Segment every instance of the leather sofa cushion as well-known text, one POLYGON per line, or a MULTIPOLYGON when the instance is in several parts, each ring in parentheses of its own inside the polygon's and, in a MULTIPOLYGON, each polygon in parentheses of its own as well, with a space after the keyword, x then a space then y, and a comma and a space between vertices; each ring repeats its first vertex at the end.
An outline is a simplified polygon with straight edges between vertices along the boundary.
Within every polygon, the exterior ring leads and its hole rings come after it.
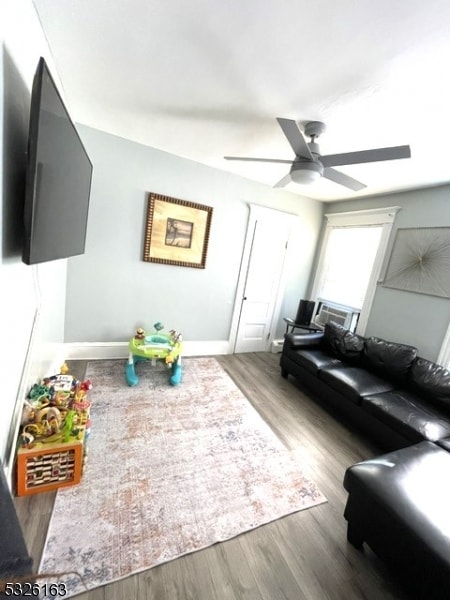
POLYGON ((361 409, 370 414, 414 443, 425 440, 434 441, 450 436, 450 419, 446 420, 441 414, 430 405, 423 403, 420 399, 410 392, 401 390, 395 390, 385 393, 366 396, 361 400, 361 409))
POLYGON ((364 357, 364 364, 373 371, 381 373, 396 380, 406 380, 409 370, 417 356, 417 348, 412 346, 388 341, 375 337, 365 338, 364 357))
POLYGON ((441 439, 436 441, 435 443, 442 448, 450 452, 450 437, 446 437, 448 438, 441 439))
POLYGON ((330 354, 320 349, 304 349, 300 350, 290 351, 288 354, 289 358, 316 376, 320 370, 327 367, 337 366, 342 366, 343 364, 340 360, 334 357, 330 356, 330 354))
POLYGON ((325 324, 324 335, 324 346, 333 354, 350 362, 355 363, 359 362, 362 353, 364 349, 364 338, 351 332, 340 325, 333 322, 325 324))
POLYGON ((420 357, 414 361, 410 371, 410 380, 414 387, 422 393, 439 408, 443 410, 446 414, 450 415, 450 371, 435 363, 420 357))
POLYGON ((386 392, 394 389, 393 384, 371 372, 359 367, 346 366, 339 368, 327 367, 319 372, 319 377, 331 387, 345 396, 354 403, 360 405, 362 396, 376 394, 386 392))

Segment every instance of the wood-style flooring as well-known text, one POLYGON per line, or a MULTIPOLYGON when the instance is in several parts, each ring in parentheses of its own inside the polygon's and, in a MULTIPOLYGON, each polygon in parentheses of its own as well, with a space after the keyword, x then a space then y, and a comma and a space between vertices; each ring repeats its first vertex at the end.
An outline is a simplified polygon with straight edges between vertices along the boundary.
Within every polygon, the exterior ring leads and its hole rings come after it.
MULTIPOLYGON (((286 380, 280 376, 279 355, 268 353, 249 353, 216 357, 220 363, 286 446, 300 456, 303 472, 314 480, 328 500, 325 504, 293 514, 227 541, 167 563, 142 573, 77 596, 79 600, 320 600, 407 600, 400 586, 374 554, 366 546, 361 553, 346 541, 346 522, 343 515, 347 494, 342 485, 345 469, 351 464, 379 454, 379 450, 321 407, 290 378, 286 380)), ((30 552, 38 567, 52 508, 55 493, 46 493, 14 500, 30 552)), ((86 363, 71 363, 71 370, 79 379, 83 377, 86 363)), ((68 515, 68 533, 70 529, 70 515, 68 515)))

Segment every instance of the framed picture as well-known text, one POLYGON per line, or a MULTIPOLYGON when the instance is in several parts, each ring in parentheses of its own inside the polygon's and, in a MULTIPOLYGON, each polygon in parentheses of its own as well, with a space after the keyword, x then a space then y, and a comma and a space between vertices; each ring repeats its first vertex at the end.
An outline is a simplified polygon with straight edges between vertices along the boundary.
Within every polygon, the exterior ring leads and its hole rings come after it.
POLYGON ((149 193, 143 259, 145 261, 186 267, 205 268, 213 208, 207 206, 179 199, 168 197, 153 193, 149 193))
POLYGON ((450 227, 430 227, 428 228, 399 228, 397 231, 385 277, 382 286, 424 294, 450 298, 450 227))

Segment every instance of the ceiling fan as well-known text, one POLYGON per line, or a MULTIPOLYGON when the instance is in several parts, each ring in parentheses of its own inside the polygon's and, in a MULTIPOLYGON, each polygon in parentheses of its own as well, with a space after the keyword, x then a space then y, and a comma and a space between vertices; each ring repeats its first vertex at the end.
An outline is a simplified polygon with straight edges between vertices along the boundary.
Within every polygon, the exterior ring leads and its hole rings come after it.
POLYGON ((319 147, 315 140, 325 131, 325 124, 319 121, 310 121, 305 124, 304 129, 305 135, 310 138, 311 142, 306 142, 305 137, 294 120, 282 118, 276 118, 295 154, 295 158, 291 160, 262 158, 251 158, 231 156, 225 156, 225 160, 232 160, 266 162, 291 164, 290 172, 279 181, 274 187, 283 187, 292 181, 301 184, 308 184, 318 180, 321 176, 355 191, 363 189, 366 185, 343 173, 333 168, 337 166, 399 159, 404 158, 410 158, 411 154, 409 145, 382 148, 321 156, 319 147))

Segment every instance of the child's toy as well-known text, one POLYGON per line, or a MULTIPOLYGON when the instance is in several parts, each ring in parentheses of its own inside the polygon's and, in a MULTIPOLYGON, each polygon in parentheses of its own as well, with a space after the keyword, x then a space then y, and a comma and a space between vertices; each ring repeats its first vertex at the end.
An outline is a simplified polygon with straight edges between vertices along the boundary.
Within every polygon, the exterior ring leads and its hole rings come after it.
POLYGON ((64 363, 59 374, 44 378, 40 383, 33 386, 24 403, 17 453, 17 495, 22 496, 55 489, 76 484, 80 481, 87 455, 86 440, 90 427, 88 391, 92 388, 92 383, 88 380, 82 382, 78 381, 68 373, 68 367, 64 363))
POLYGON ((135 372, 135 363, 145 360, 150 360, 154 366, 157 360, 163 360, 171 372, 169 379, 170 385, 177 385, 181 379, 182 370, 181 363, 182 341, 182 336, 173 329, 167 334, 161 332, 163 325, 159 322, 154 324, 155 333, 147 336, 141 327, 137 331, 137 335, 130 339, 129 344, 129 356, 125 373, 128 385, 133 386, 137 385, 139 380, 135 372))

